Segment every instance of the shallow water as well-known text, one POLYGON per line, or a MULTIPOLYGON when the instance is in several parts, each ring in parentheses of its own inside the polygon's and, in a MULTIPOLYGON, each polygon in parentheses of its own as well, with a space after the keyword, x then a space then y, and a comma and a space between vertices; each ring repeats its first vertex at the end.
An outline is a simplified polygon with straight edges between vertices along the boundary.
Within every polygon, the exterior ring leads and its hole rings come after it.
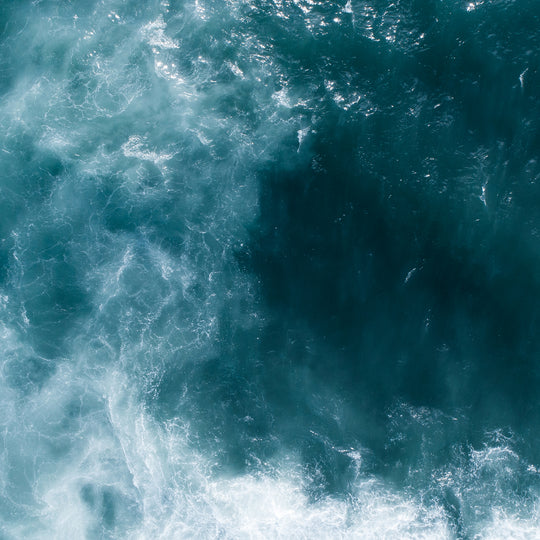
POLYGON ((288 0, 104 1, 0 1, 0 506, 1 539, 98 538, 540 538, 539 332, 540 256, 540 95, 540 7, 533 1, 411 2, 288 0))

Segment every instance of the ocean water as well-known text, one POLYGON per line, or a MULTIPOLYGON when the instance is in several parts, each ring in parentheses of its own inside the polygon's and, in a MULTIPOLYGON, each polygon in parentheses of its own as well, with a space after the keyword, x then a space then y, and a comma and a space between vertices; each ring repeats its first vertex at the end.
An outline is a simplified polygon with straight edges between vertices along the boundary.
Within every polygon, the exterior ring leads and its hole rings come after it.
POLYGON ((0 19, 0 539, 382 539, 537 539, 540 533, 540 3, 532 0, 145 0, 1 0, 0 19))

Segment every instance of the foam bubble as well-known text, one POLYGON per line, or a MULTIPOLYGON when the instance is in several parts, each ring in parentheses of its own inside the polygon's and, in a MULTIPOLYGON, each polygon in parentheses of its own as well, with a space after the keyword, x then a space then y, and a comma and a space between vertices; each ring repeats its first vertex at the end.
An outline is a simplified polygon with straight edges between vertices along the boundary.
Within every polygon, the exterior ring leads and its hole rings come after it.
POLYGON ((159 165, 173 157, 172 154, 160 153, 147 149, 144 140, 138 136, 130 136, 127 142, 122 145, 122 151, 126 157, 133 157, 142 160, 147 160, 159 165))
POLYGON ((167 36, 165 32, 166 28, 166 22, 165 24, 162 14, 157 19, 147 24, 142 28, 142 32, 148 41, 149 45, 163 49, 178 49, 179 46, 178 42, 167 36))

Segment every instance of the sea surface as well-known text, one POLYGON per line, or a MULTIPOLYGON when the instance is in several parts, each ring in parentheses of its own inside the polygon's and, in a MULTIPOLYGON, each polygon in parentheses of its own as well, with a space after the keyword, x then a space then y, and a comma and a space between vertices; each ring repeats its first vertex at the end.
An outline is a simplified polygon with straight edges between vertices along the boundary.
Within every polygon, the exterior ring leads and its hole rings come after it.
POLYGON ((0 0, 0 539, 39 539, 540 539, 540 3, 536 0, 0 0))

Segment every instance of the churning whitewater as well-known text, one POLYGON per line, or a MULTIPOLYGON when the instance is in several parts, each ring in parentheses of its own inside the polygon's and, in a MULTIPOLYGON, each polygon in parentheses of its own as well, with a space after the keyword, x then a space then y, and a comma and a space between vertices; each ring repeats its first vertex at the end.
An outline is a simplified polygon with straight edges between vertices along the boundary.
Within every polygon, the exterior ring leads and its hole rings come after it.
POLYGON ((0 531, 1 539, 357 538, 364 539, 540 539, 540 31, 540 5, 535 1, 387 0, 2 0, 0 4, 0 531))

